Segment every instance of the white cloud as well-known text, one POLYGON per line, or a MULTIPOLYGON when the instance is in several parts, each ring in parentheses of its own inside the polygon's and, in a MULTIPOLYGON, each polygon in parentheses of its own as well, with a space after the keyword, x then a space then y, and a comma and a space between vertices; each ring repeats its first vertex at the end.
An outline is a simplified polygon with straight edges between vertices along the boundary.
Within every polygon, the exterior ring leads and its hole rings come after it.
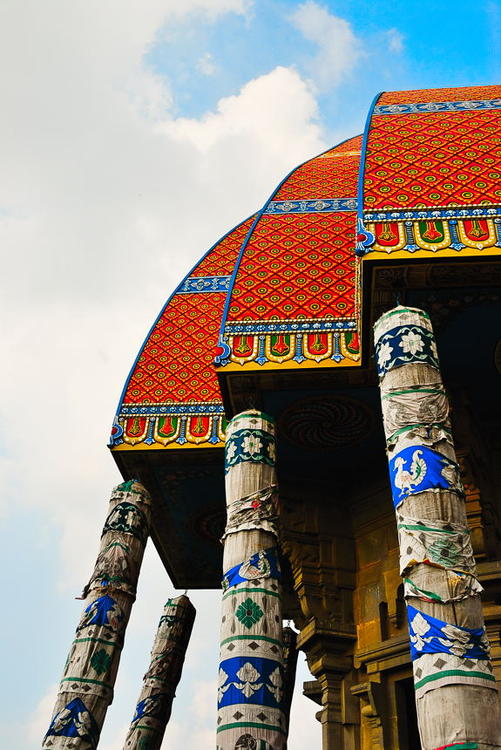
POLYGON ((269 174, 269 189, 297 162, 319 151, 323 144, 316 100, 307 84, 295 70, 281 66, 246 83, 237 95, 224 98, 219 101, 215 112, 206 113, 201 119, 180 118, 160 124, 159 129, 180 143, 189 144, 201 154, 204 166, 214 167, 231 154, 234 170, 228 176, 232 186, 244 179, 249 183, 259 175, 263 182, 269 174), (279 165, 280 173, 273 174, 270 170, 270 165, 279 165), (254 160, 251 167, 249 160, 251 153, 254 160))
POLYGON ((405 37, 399 30, 395 28, 391 28, 386 32, 388 48, 391 52, 398 54, 402 53, 404 49, 404 41, 405 37))
POLYGON ((104 742, 101 740, 99 744, 100 750, 123 750, 127 733, 129 729, 130 724, 123 724, 120 728, 115 729, 113 739, 106 738, 104 742))
POLYGON ((326 8, 311 0, 300 5, 290 17, 291 22, 304 36, 308 40, 317 45, 318 51, 308 65, 308 71, 312 80, 320 91, 325 91, 339 84, 354 68, 363 54, 361 42, 356 36, 349 22, 331 13, 326 8))
POLYGON ((209 77, 213 75, 217 72, 217 66, 215 62, 212 54, 208 52, 201 56, 197 62, 197 67, 198 71, 204 75, 209 77))
POLYGON ((31 741, 40 743, 46 732, 50 722, 56 699, 58 685, 57 683, 50 686, 38 703, 32 716, 28 721, 26 728, 26 732, 27 738, 31 741))

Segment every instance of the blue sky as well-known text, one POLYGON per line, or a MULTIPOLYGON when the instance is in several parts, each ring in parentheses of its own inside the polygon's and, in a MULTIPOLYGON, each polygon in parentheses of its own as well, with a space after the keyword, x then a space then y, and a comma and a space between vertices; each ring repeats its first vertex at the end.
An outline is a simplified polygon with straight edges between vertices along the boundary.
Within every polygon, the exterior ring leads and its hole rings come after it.
MULTIPOLYGON (((378 90, 468 85, 494 80, 500 71, 500 8, 497 2, 456 2, 452 13, 450 4, 427 0, 416 2, 351 1, 320 3, 320 7, 349 23, 359 42, 358 56, 352 69, 337 86, 333 85, 319 92, 321 115, 327 129, 340 119, 339 111, 334 109, 339 104, 343 105, 342 119, 348 123, 360 117, 360 111, 378 90)), ((212 23, 190 15, 174 23, 167 23, 158 33, 144 60, 154 71, 168 79, 174 98, 174 110, 181 116, 198 117, 216 106, 219 99, 234 94, 250 79, 264 74, 279 65, 292 66, 306 76, 313 76, 318 44, 306 38, 293 19, 299 3, 270 0, 256 3, 249 14, 225 16, 212 23)))
MULTIPOLYGON (((79 594, 92 569, 110 490, 121 479, 105 446, 118 397, 136 352, 164 300, 195 261, 224 232, 261 206, 281 178, 296 164, 362 129, 368 107, 376 91, 498 83, 500 76, 500 2, 418 2, 285 2, 277 0, 82 0, 4 0, 1 11, 0 43, 3 113, 1 120, 0 246, 3 250, 0 298, 5 308, 0 316, 3 353, 0 435, 2 588, 8 606, 1 625, 0 659, 3 669, 0 734, 8 750, 36 750, 49 721, 55 690, 80 612, 79 594)), ((193 593, 198 617, 165 746, 213 746, 219 593, 193 593)), ((116 689, 100 746, 102 750, 120 750, 139 688, 162 604, 174 591, 150 544, 147 552, 116 689)), ((300 696, 299 681, 289 750, 319 745, 319 727, 314 718, 316 707, 300 696)), ((309 677, 302 663, 301 680, 309 677)))

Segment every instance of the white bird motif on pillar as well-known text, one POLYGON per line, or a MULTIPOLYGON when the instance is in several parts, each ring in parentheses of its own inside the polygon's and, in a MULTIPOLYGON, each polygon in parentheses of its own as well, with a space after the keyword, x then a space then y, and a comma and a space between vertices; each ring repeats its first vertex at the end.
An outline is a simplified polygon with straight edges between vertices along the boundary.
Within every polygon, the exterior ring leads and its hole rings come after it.
POLYGON ((413 485, 419 485, 423 480, 427 471, 427 466, 425 461, 422 457, 422 450, 415 450, 412 456, 410 471, 404 468, 406 462, 404 458, 399 455, 395 460, 395 466, 397 470, 394 481, 395 486, 400 490, 400 495, 411 492, 413 485))

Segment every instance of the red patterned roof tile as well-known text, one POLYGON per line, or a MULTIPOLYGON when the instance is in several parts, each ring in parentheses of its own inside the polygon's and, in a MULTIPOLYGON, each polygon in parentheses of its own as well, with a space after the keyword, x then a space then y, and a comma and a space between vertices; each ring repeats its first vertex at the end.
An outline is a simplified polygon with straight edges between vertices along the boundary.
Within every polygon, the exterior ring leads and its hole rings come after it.
POLYGON ((355 258, 353 254, 355 221, 353 212, 338 213, 287 214, 279 216, 265 215, 260 219, 245 250, 238 272, 229 307, 228 321, 269 320, 346 316, 354 314, 355 258))
POLYGON ((353 197, 356 193, 356 186, 358 174, 358 165, 354 163, 352 157, 346 156, 336 160, 336 166, 340 171, 333 174, 331 160, 326 158, 316 160, 313 164, 299 168, 278 191, 273 199, 280 200, 298 200, 319 199, 333 196, 342 197, 353 197))
POLYGON ((395 104, 436 102, 453 101, 478 100, 491 99, 501 97, 501 86, 497 85, 481 86, 460 87, 436 89, 414 90, 391 92, 384 92, 378 100, 378 104, 390 105, 395 104))
POLYGON ((364 184, 364 209, 376 209, 497 203, 501 202, 501 191, 499 163, 501 159, 501 110, 477 110, 472 111, 385 115, 373 117, 368 140, 364 184))
MULTIPOLYGON (((124 403, 151 404, 222 401, 215 371, 212 365, 214 348, 216 344, 226 292, 199 292, 193 293, 175 294, 166 306, 147 340, 131 375, 124 397, 124 403)), ((205 256, 189 276, 194 277, 220 275, 228 275, 232 272, 239 249, 253 221, 252 216, 235 228, 205 256)))
POLYGON ((322 199, 336 197, 340 198, 356 196, 359 160, 349 153, 359 150, 361 146, 361 137, 351 139, 343 144, 344 148, 338 147, 326 153, 307 162, 295 170, 286 180, 274 196, 273 200, 307 200, 322 199), (331 163, 329 156, 337 156, 335 164, 331 163))

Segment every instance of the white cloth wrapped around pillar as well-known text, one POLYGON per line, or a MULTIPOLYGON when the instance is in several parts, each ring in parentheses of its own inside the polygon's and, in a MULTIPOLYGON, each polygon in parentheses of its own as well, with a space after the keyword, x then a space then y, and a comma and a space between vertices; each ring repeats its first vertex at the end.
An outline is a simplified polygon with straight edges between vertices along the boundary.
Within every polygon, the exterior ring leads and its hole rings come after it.
POLYGON ((170 718, 175 691, 181 677, 182 669, 195 617, 196 610, 187 596, 182 595, 167 601, 163 611, 152 648, 150 666, 143 680, 143 685, 127 737, 124 746, 124 750, 139 750, 146 748, 153 750, 160 749, 167 724, 170 718))
POLYGON ((275 465, 275 430, 273 420, 261 412, 251 410, 238 415, 229 423, 226 435, 225 459, 227 522, 224 538, 223 591, 218 700, 217 750, 286 750, 287 724, 284 712, 284 685, 281 587, 277 545, 277 495, 275 465))
POLYGON ((429 316, 421 310, 399 306, 381 316, 375 325, 375 343, 393 503, 396 511, 400 550, 400 566, 407 604, 418 721, 423 750, 468 750, 492 750, 501 746, 500 708, 484 625, 480 594, 466 516, 463 490, 452 439, 448 400, 442 383, 435 340, 429 316))
POLYGON ((75 750, 94 750, 97 746, 107 710, 113 699, 113 691, 126 629, 135 597, 138 577, 150 526, 151 498, 141 483, 131 480, 118 485, 113 491, 101 539, 100 550, 92 576, 84 591, 84 608, 64 670, 51 722, 43 741, 43 748, 75 750))

